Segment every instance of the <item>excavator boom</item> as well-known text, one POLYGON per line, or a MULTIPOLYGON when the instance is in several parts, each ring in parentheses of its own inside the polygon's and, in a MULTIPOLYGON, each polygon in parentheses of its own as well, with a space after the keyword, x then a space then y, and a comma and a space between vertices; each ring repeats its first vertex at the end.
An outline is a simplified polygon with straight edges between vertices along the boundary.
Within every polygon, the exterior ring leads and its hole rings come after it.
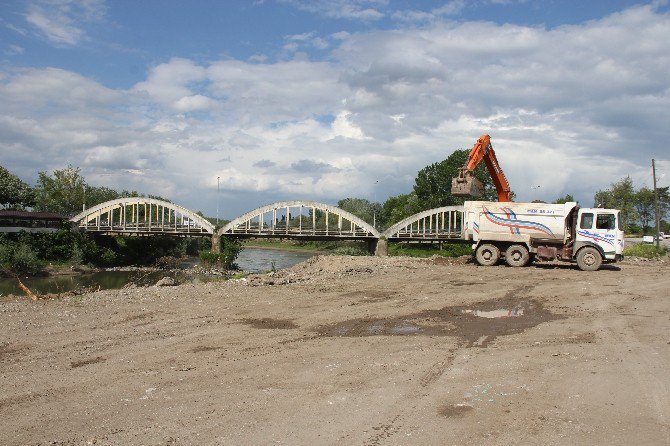
POLYGON ((457 196, 468 196, 477 197, 482 195, 484 189, 483 185, 474 175, 475 168, 484 160, 497 191, 499 202, 507 202, 511 201, 511 191, 506 178, 497 160, 495 153, 491 144, 489 135, 482 135, 475 144, 471 150, 465 166, 459 169, 459 176, 452 179, 452 195, 457 196))

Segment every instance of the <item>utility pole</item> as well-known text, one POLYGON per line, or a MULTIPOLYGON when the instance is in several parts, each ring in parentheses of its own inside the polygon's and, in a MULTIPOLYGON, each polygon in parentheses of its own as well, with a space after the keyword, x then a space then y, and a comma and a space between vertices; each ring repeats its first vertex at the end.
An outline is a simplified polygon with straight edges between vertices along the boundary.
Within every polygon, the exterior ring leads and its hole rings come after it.
POLYGON ((373 226, 376 230, 376 205, 377 193, 376 189, 377 185, 379 182, 377 179, 375 182, 374 189, 374 193, 373 212, 373 226))
POLYGON ((658 193, 657 189, 656 176, 655 161, 656 160, 652 159, 652 166, 653 182, 654 196, 655 212, 656 234, 656 245, 657 249, 660 249, 660 217, 659 212, 658 193))
POLYGON ((217 176, 217 195, 216 199, 217 203, 216 212, 216 224, 218 227, 219 223, 219 204, 220 198, 219 200, 220 190, 220 176, 217 176))

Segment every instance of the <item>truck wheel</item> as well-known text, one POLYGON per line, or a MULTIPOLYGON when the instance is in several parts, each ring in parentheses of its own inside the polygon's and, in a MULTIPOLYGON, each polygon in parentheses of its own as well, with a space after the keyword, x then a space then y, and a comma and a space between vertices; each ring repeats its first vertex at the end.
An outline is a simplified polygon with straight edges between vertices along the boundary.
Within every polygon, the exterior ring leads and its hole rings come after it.
POLYGON ((476 256, 477 263, 483 266, 492 266, 496 264, 500 258, 500 252, 499 248, 492 244, 482 244, 477 248, 475 256, 476 256))
POLYGON ((599 251, 592 247, 584 247, 578 252, 577 257, 577 264, 579 268, 583 271, 597 271, 600 267, 602 263, 602 257, 599 251))
POLYGON ((507 248, 505 254, 505 258, 506 262, 509 266, 516 267, 520 267, 524 266, 529 263, 530 255, 528 249, 524 245, 518 244, 514 244, 507 248))

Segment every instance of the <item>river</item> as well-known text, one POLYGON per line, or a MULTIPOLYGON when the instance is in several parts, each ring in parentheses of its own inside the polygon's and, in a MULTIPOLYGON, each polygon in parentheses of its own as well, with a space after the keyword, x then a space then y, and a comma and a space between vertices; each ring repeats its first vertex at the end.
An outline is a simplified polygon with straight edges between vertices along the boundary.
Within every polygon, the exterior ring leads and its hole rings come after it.
MULTIPOLYGON (((101 271, 94 273, 70 276, 35 277, 21 278, 22 282, 34 292, 39 294, 68 292, 75 289, 88 288, 115 289, 121 288, 129 282, 133 282, 139 285, 152 285, 164 276, 171 276, 179 282, 191 281, 196 282, 203 282, 222 279, 217 277, 189 274, 183 271, 101 271)), ((246 248, 240 252, 236 262, 241 270, 247 272, 263 272, 288 268, 312 257, 316 253, 278 250, 274 249, 246 248)), ((0 278, 0 296, 11 294, 22 294, 16 279, 8 278, 0 278)), ((200 262, 194 258, 183 263, 183 267, 187 268, 200 262)))

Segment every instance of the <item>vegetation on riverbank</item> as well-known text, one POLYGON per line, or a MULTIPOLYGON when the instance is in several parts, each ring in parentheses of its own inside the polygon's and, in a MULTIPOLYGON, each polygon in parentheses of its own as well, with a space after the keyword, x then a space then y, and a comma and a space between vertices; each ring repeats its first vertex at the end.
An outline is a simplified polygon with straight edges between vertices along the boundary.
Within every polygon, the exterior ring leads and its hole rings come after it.
POLYGON ((626 247, 623 252, 624 257, 628 256, 633 257, 639 257, 651 259, 658 258, 664 256, 668 254, 668 249, 661 245, 658 249, 655 244, 638 243, 638 244, 631 245, 626 247))
POLYGON ((31 233, 27 232, 11 233, 0 233, 0 272, 6 276, 44 274, 48 265, 64 266, 87 265, 102 267, 135 265, 142 266, 156 264, 159 259, 173 257, 179 258, 189 255, 195 255, 210 244, 209 239, 179 239, 167 237, 126 237, 92 236, 70 226, 69 222, 65 222, 57 232, 49 233, 31 233))
POLYGON ((239 240, 226 237, 221 237, 220 253, 214 253, 208 250, 201 250, 199 253, 199 257, 203 265, 208 266, 214 266, 218 268, 222 268, 227 270, 236 268, 235 261, 242 248, 242 244, 239 240))

